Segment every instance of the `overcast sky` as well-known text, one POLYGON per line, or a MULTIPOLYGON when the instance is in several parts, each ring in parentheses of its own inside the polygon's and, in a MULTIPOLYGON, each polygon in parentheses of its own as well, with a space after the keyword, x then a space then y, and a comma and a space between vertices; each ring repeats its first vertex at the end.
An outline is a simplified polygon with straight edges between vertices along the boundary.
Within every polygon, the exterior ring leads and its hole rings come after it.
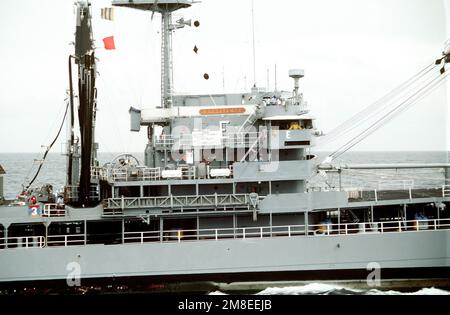
MULTIPOLYGON (((278 64, 278 89, 292 90, 292 82, 287 75, 289 68, 304 68, 307 74, 300 85, 321 130, 328 132, 406 80, 439 56, 450 33, 450 23, 446 23, 446 16, 450 17, 450 1, 446 0, 255 0, 257 82, 259 86, 267 86, 267 69, 270 69, 269 86, 274 87, 274 65, 278 64)), ((75 27, 72 0, 18 0, 14 1, 0 1, 0 58, 1 70, 0 83, 0 152, 39 152, 42 144, 48 145, 56 133, 63 114, 65 94, 68 86, 67 59, 73 48, 71 44, 75 27)), ((116 21, 110 22, 100 20, 100 8, 109 6, 109 1, 93 0, 93 9, 95 38, 97 42, 99 62, 97 139, 103 152, 143 152, 146 144, 146 131, 136 134, 129 132, 129 107, 147 108, 158 106, 160 101, 160 18, 156 15, 152 24, 148 12, 120 8, 116 10, 116 21), (101 39, 112 35, 116 38, 117 51, 106 51, 101 48, 101 39)), ((174 59, 175 91, 189 93, 242 92, 250 89, 253 82, 252 55, 251 0, 206 0, 192 8, 176 13, 201 22, 201 27, 178 30, 174 38, 174 59), (200 50, 198 56, 191 51, 196 44, 200 50), (205 72, 211 75, 209 82, 202 79, 205 72)), ((448 150, 448 115, 446 91, 444 87, 433 93, 355 148, 359 150, 448 150)), ((58 143, 53 152, 60 152, 62 146, 58 143)), ((324 149, 333 150, 336 144, 324 149)))

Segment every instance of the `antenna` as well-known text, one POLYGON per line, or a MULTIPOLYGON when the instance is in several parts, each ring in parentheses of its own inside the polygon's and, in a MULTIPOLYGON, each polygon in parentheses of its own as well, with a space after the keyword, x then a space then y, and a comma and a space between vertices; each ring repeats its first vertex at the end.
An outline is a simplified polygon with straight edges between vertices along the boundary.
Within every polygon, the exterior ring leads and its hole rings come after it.
POLYGON ((225 93, 225 65, 223 65, 223 72, 222 70, 223 81, 222 79, 223 83, 222 81, 223 87, 223 93, 225 93))
POLYGON ((275 92, 277 92, 277 64, 275 64, 275 74, 274 72, 275 78, 275 92))
POLYGON ((256 87, 256 56, 255 37, 255 24, 254 5, 254 0, 252 0, 252 28, 253 46, 253 67, 254 83, 254 87, 256 87))

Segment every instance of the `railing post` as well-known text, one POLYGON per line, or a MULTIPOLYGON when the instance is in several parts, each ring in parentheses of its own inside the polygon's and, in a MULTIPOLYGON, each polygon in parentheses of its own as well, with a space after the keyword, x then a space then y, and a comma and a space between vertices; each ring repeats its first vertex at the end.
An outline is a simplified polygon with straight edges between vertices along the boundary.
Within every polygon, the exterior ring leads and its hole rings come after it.
POLYGON ((25 239, 26 243, 25 241, 26 245, 26 248, 28 248, 28 237, 26 237, 25 239))
POLYGON ((291 226, 289 226, 288 229, 288 235, 290 239, 291 237, 291 226))
POLYGON ((345 235, 348 235, 348 224, 345 224, 345 235))
POLYGON ((375 194, 375 202, 378 203, 378 193, 377 189, 374 190, 375 194))
POLYGON ((411 202, 412 200, 412 189, 413 188, 409 187, 409 198, 411 202))
POLYGON ((159 222, 159 230, 160 228, 159 235, 160 243, 163 243, 164 241, 164 221, 161 217, 159 220, 160 224, 159 222))
POLYGON ((179 230, 177 234, 179 235, 177 235, 178 237, 178 243, 181 243, 181 231, 179 230))
POLYGON ((366 232, 366 223, 363 223, 363 234, 367 233, 366 232))
POLYGON ((419 231, 420 230, 419 226, 419 222, 420 221, 416 220, 416 231, 419 231))
POLYGON ((437 220, 434 220, 434 230, 437 230, 437 220))
POLYGON ((384 231, 384 222, 381 222, 381 232, 383 235, 384 231))
POLYGON ((84 223, 84 244, 86 247, 87 243, 87 220, 85 220, 84 223))
POLYGON ((141 244, 145 243, 144 242, 144 232, 141 232, 141 244))
POLYGON ((243 232, 243 238, 245 241, 246 237, 246 230, 244 227, 243 232))
POLYGON ((215 240, 218 241, 218 231, 219 230, 215 229, 215 240))
POLYGON ((401 221, 398 222, 399 228, 399 232, 402 232, 401 221))
POLYGON ((64 242, 66 248, 67 246, 67 235, 64 236, 64 242))
POLYGON ((125 244, 125 220, 122 220, 122 244, 125 244))
POLYGON ((263 227, 260 228, 261 239, 263 239, 263 227))
POLYGON ((5 249, 8 249, 8 236, 9 238, 8 231, 8 227, 10 227, 6 225, 5 227, 4 225, 4 243, 5 249))

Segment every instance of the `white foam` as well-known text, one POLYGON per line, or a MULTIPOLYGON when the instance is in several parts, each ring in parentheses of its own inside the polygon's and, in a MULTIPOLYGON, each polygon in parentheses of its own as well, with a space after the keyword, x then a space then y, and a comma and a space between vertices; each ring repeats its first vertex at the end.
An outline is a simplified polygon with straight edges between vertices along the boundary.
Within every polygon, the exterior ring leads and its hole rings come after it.
POLYGON ((335 291, 344 290, 351 291, 356 293, 363 292, 363 291, 348 289, 335 285, 326 284, 322 283, 311 283, 313 284, 308 284, 304 286, 299 286, 279 288, 268 288, 261 292, 256 295, 297 295, 318 294, 323 294, 335 291))
POLYGON ((209 295, 214 296, 223 296, 228 295, 219 291, 216 291, 214 292, 209 293, 209 295))
POLYGON ((408 294, 411 295, 450 295, 450 292, 439 289, 433 288, 425 288, 413 293, 408 294))
MULTIPOLYGON (((337 293, 340 291, 345 291, 340 293, 342 294, 377 295, 450 295, 450 292, 434 288, 425 288, 415 292, 406 293, 392 290, 385 291, 378 289, 364 290, 352 289, 341 286, 322 283, 312 283, 304 286, 278 287, 270 287, 256 294, 257 295, 319 295, 337 293)), ((210 295, 217 295, 215 296, 228 295, 219 291, 210 293, 210 295)))
POLYGON ((402 292, 390 290, 388 291, 375 290, 371 290, 366 293, 366 295, 450 295, 450 292, 439 289, 433 288, 425 288, 415 292, 402 292))

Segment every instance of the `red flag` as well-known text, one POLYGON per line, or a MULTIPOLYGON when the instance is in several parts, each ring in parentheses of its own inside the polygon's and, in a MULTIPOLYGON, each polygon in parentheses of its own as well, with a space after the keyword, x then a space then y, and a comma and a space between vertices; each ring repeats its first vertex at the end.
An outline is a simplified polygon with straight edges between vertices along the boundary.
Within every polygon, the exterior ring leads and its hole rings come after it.
POLYGON ((113 36, 109 37, 108 37, 104 39, 103 38, 104 45, 106 50, 114 50, 116 49, 115 45, 114 38, 113 36))

